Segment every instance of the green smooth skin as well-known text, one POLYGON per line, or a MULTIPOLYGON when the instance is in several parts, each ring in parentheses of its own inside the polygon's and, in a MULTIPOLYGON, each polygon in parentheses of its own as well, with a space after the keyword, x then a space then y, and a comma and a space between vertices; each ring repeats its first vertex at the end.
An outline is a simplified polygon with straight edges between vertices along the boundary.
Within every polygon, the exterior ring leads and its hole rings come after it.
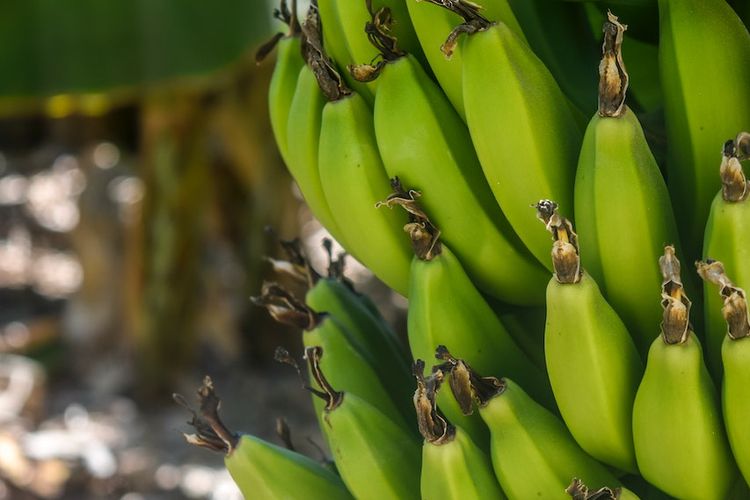
POLYGON ((316 311, 330 313, 346 330, 350 336, 350 342, 367 361, 370 366, 379 367, 378 371, 380 380, 406 422, 414 422, 414 409, 412 401, 414 385, 410 369, 411 361, 406 347, 399 340, 382 317, 374 315, 362 301, 360 297, 341 282, 331 279, 320 279, 306 294, 306 304, 316 311))
POLYGON ((553 199, 569 212, 573 205, 573 190, 576 163, 582 138, 581 131, 568 105, 566 98, 545 66, 526 44, 501 22, 484 32, 469 36, 464 43, 463 89, 467 125, 485 176, 500 207, 518 236, 537 259, 551 270, 549 234, 535 226, 534 212, 528 206, 541 199, 553 199))
POLYGON ((750 339, 746 337, 735 341, 726 335, 722 348, 722 358, 724 366, 724 374, 722 390, 722 407, 726 431, 734 457, 745 481, 750 485, 750 427, 747 422, 750 411, 750 399, 747 394, 750 386, 750 339))
MULTIPOLYGON (((640 352, 644 359, 653 340, 653 334, 662 320, 660 297, 662 279, 658 262, 665 245, 679 243, 668 191, 636 117, 628 108, 624 115, 618 118, 594 116, 587 128, 578 164, 575 187, 575 221, 580 244, 582 264, 600 286, 606 298, 627 325, 640 352)), ((688 296, 696 297, 688 291, 688 296)))
POLYGON ((245 498, 260 500, 297 499, 302 498, 314 500, 348 500, 353 498, 339 477, 322 464, 313 460, 308 457, 250 435, 242 435, 237 446, 225 459, 226 467, 245 498))
POLYGON ((750 114, 741 103, 750 101, 750 65, 737 62, 750 60, 750 35, 736 14, 724 0, 659 0, 660 29, 659 62, 664 99, 668 150, 667 167, 670 191, 687 252, 691 262, 701 250, 701 239, 713 197, 720 187, 720 180, 716 172, 721 145, 740 131, 750 129, 750 114))
POLYGON ((403 233, 403 227, 408 221, 405 212, 375 208, 376 202, 385 199, 391 192, 389 179, 379 154, 375 137, 372 112, 363 99, 356 93, 342 99, 327 103, 323 110, 319 148, 319 174, 324 193, 336 223, 350 246, 349 251, 387 285, 403 295, 408 294, 408 283, 409 269, 413 252, 403 233))
POLYGON ((507 389, 489 401, 487 405, 479 408, 479 413, 490 429, 492 444, 492 461, 495 473, 505 493, 510 499, 530 499, 535 498, 569 500, 570 496, 565 491, 574 477, 580 478, 592 491, 605 486, 614 487, 619 486, 619 481, 602 465, 585 453, 576 443, 562 422, 533 400, 514 382, 506 378, 507 389))
MULTIPOLYGON (((406 2, 413 25, 425 56, 440 86, 458 114, 465 120, 463 97, 463 79, 462 75, 463 57, 463 52, 460 47, 455 50, 451 58, 447 58, 440 48, 453 28, 462 23, 462 19, 457 15, 443 8, 424 2, 413 0, 407 0, 406 2)), ((482 14, 489 20, 503 22, 520 37, 525 39, 523 32, 510 7, 508 0, 490 0, 481 3, 484 8, 482 14)))
POLYGON ((300 38, 296 36, 281 39, 276 46, 277 57, 268 92, 269 100, 269 116, 275 140, 284 161, 288 165, 287 131, 289 112, 292 100, 295 92, 300 71, 304 63, 300 50, 300 38))
POLYGON ((692 331, 684 344, 670 345, 665 343, 660 334, 654 341, 649 352, 645 373, 635 399, 633 414, 633 435, 638 466, 645 479, 668 494, 683 499, 725 499, 737 478, 737 470, 734 464, 721 420, 718 397, 703 360, 701 345, 692 331))
MULTIPOLYGON (((303 332, 303 343, 305 347, 318 346, 323 348, 324 355, 320 361, 320 367, 333 387, 337 390, 352 393, 376 406, 392 420, 407 428, 406 422, 413 422, 413 409, 407 421, 402 412, 380 380, 380 366, 370 364, 369 359, 362 354, 353 336, 335 316, 329 314, 315 329, 303 332)), ((316 410, 320 409, 320 398, 313 395, 313 399, 316 404, 316 410)), ((311 377, 312 385, 317 386, 311 377)), ((325 430, 325 426, 320 427, 325 430)))
POLYGON ((548 277, 544 268, 529 254, 504 217, 484 179, 466 128, 441 91, 410 55, 388 64, 380 75, 379 91, 375 102, 374 119, 377 142, 389 177, 398 176, 406 188, 421 190, 419 202, 434 223, 442 232, 441 237, 457 255, 476 284, 486 292, 509 303, 520 305, 542 304, 544 297, 543 289, 548 277))
MULTIPOLYGON (((480 373, 506 373, 522 381, 536 398, 550 408, 554 408, 554 400, 545 373, 533 363, 514 342, 501 322, 473 284, 447 245, 443 245, 441 254, 431 261, 422 261, 415 257, 412 264, 410 298, 407 320, 409 341, 413 358, 426 360, 433 359, 437 345, 446 345, 453 355, 464 360, 480 373)), ((480 446, 484 443, 482 433, 461 414, 453 399, 447 390, 438 394, 438 404, 450 421, 464 428, 480 446)))
POLYGON ((420 498, 419 483, 421 450, 419 441, 411 434, 390 419, 376 407, 350 393, 345 393, 341 405, 332 411, 325 413, 322 417, 339 474, 353 495, 359 500, 407 500, 420 498))
POLYGON ((490 460, 462 429, 457 427, 454 439, 447 443, 436 445, 425 441, 422 448, 421 491, 421 500, 506 499, 495 477, 490 460))
MULTIPOLYGON (((736 203, 724 201, 720 191, 714 198, 705 232, 703 257, 717 260, 723 263, 727 275, 735 285, 745 290, 750 290, 750 202, 745 201, 736 203)), ((723 302, 716 285, 704 281, 704 300, 706 331, 706 357, 708 366, 717 384, 720 383, 722 370, 721 358, 722 344, 727 333, 727 325, 721 311, 723 302)))
POLYGON ((311 70, 305 65, 300 71, 294 96, 290 108, 287 129, 287 146, 288 150, 287 167, 303 195, 305 200, 313 214, 321 223, 342 245, 346 246, 346 242, 337 225, 325 198, 318 171, 318 150, 322 112, 326 101, 311 70))
POLYGON ((585 271, 580 282, 573 284, 561 284, 554 278, 550 280, 547 290, 547 315, 545 335, 545 352, 549 377, 561 415, 572 435, 585 451, 599 460, 621 470, 638 473, 632 436, 632 416, 633 402, 643 371, 643 365, 633 342, 624 324, 602 295, 595 281, 585 271))

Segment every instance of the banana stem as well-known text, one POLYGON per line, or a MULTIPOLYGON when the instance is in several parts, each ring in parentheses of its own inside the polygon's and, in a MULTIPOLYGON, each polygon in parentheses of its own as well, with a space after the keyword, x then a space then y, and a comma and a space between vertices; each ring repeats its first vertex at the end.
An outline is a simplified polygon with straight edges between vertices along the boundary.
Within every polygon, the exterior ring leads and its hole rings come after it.
POLYGON ((393 191, 386 199, 376 203, 375 208, 399 206, 408 212, 409 221, 404 227, 404 231, 409 234, 415 255, 421 260, 430 261, 441 254, 440 231, 430 220, 426 213, 418 204, 417 199, 421 196, 421 192, 411 189, 405 190, 397 176, 390 180, 393 191))
POLYGON ((297 15, 297 0, 291 0, 291 10, 288 6, 286 0, 280 0, 280 4, 279 8, 274 10, 273 17, 287 25, 289 29, 287 33, 278 32, 270 40, 259 47, 255 54, 255 60, 256 64, 261 63, 272 51, 281 39, 297 37, 301 35, 301 27, 297 15))
POLYGON ((537 218, 542 221, 547 229, 552 235, 554 241, 552 251, 552 256, 555 279, 562 284, 572 284, 580 282, 582 272, 580 261, 578 238, 570 221, 558 214, 558 204, 550 200, 541 200, 532 206, 537 209, 537 218))
POLYGON ((320 366, 320 360, 323 354, 323 348, 319 346, 312 346, 305 349, 305 359, 307 360, 311 375, 318 385, 323 391, 319 391, 311 388, 308 388, 312 393, 325 401, 325 410, 328 412, 335 410, 343 402, 344 392, 335 391, 326 378, 320 366))
POLYGON ((465 0, 425 0, 428 2, 446 9, 456 14, 464 19, 464 23, 457 26, 450 32, 446 40, 440 47, 441 51, 450 59, 461 35, 465 34, 468 36, 488 29, 496 23, 486 18, 480 14, 482 7, 475 3, 465 0))
POLYGON ((600 78, 599 87, 598 112, 601 117, 621 117, 625 110, 624 104, 629 81, 629 77, 622 58, 621 47, 623 39, 623 33, 628 27, 618 22, 618 18, 608 11, 607 19, 604 23, 603 28, 604 36, 602 48, 602 57, 599 67, 600 78))
POLYGON ((419 431, 427 442, 437 446, 451 442, 455 437, 456 429, 436 406, 436 395, 444 379, 443 371, 437 368, 428 378, 424 377, 425 362, 418 358, 412 366, 412 372, 417 381, 417 388, 413 400, 416 411, 419 431))
POLYGON ((674 246, 666 245, 664 251, 664 255, 658 260, 663 279, 661 297, 662 295, 663 319, 661 326, 663 339, 667 344, 681 344, 687 340, 690 330, 689 315, 692 301, 685 295, 680 276, 680 263, 675 254, 674 246))
POLYGON ((738 137, 739 143, 729 139, 724 145, 722 153, 722 160, 720 168, 720 173, 722 185, 722 197, 724 201, 732 203, 746 200, 748 195, 748 182, 742 168, 738 154, 738 150, 745 151, 748 147, 747 142, 750 141, 750 134, 742 132, 738 137))
POLYGON ((370 43, 377 49, 379 53, 375 60, 368 63, 356 65, 348 65, 347 68, 354 79, 361 82, 369 82, 375 80, 380 74, 385 65, 407 55, 399 46, 397 39, 391 32, 391 28, 394 22, 390 9, 386 7, 382 7, 376 11, 372 10, 371 0, 366 0, 367 7, 372 19, 365 24, 365 32, 370 43))
POLYGON ((565 491, 570 495, 573 500, 615 500, 619 498, 621 493, 622 488, 618 487, 613 489, 608 487, 603 487, 594 491, 590 491, 588 487, 578 478, 573 478, 572 482, 565 491))
POLYGON ((184 434, 185 439, 191 444, 227 454, 231 453, 237 445, 239 439, 238 435, 228 430, 219 417, 218 410, 221 401, 216 394, 211 378, 206 376, 197 392, 199 400, 199 413, 192 409, 183 396, 173 393, 173 399, 192 414, 192 418, 189 424, 195 428, 196 434, 184 434))
POLYGON ((728 328, 727 333, 732 340, 738 340, 746 337, 750 337, 750 317, 748 314, 748 306, 745 291, 740 288, 735 286, 727 276, 723 264, 719 261, 708 260, 696 262, 697 271, 701 278, 718 286, 720 294, 724 300, 722 309, 722 313, 727 323, 728 328))

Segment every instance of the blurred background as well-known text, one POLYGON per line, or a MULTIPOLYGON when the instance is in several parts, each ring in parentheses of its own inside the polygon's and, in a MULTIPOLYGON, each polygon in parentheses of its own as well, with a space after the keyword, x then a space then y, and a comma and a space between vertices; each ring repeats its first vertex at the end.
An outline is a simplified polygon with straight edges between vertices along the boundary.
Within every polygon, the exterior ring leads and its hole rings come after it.
MULTIPOLYGON (((250 304, 249 297, 258 294, 263 279, 274 279, 264 257, 280 255, 278 244, 269 227, 281 238, 302 237, 321 272, 326 266, 320 243, 326 233, 311 219, 279 157, 268 123, 266 93, 275 55, 256 65, 254 51, 282 27, 273 23, 271 0, 6 0, 0 18, 0 394, 0 499, 109 498, 128 500, 190 498, 239 499, 218 455, 186 445, 181 433, 188 432, 189 413, 171 400, 176 391, 191 401, 204 373, 213 376, 228 426, 274 440, 275 417, 286 417, 297 447, 318 458, 322 453, 309 399, 292 370, 272 362, 274 348, 280 344, 299 354, 300 333, 273 324, 265 311, 250 304)), ((392 322, 402 318, 404 304, 352 260, 348 273, 359 288, 373 294, 392 322)))

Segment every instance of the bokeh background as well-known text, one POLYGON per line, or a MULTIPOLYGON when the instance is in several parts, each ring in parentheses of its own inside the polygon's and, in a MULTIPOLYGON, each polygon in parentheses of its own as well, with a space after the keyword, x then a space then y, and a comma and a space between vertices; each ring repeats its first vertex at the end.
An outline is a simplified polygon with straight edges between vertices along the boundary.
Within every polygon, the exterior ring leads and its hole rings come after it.
MULTIPOLYGON (((310 403, 293 371, 271 361, 277 344, 300 353, 300 333, 274 324, 263 310, 252 305, 249 298, 259 292, 263 279, 275 279, 264 257, 281 255, 277 238, 302 237, 316 265, 323 271, 325 260, 320 244, 326 233, 311 217, 280 160, 268 123, 267 90, 275 55, 256 65, 255 50, 282 26, 272 22, 272 1, 260 0, 0 0, 0 319, 0 499, 105 498, 128 500, 187 498, 240 498, 217 455, 186 445, 182 436, 191 415, 172 401, 172 392, 182 393, 190 402, 204 374, 213 376, 228 427, 274 439, 276 416, 287 419, 296 447, 318 458, 323 454, 310 403)), ((352 260, 348 273, 359 288, 373 294, 386 316, 397 325, 403 318, 404 299, 392 294, 352 260)))

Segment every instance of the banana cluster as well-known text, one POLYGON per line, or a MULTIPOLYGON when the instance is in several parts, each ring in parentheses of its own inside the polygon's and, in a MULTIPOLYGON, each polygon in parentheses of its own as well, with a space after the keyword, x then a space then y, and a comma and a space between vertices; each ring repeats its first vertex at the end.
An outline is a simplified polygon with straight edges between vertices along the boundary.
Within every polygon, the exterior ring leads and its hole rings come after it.
POLYGON ((225 453, 227 467, 247 498, 313 499, 618 498, 750 499, 750 318, 745 290, 750 282, 750 187, 741 164, 750 154, 750 76, 750 33, 732 7, 723 0, 643 0, 618 3, 631 29, 599 3, 514 0, 314 0, 302 23, 296 19, 296 3, 283 0, 276 16, 290 26, 261 51, 279 47, 269 94, 271 122, 280 153, 313 213, 345 249, 394 290, 408 298, 408 347, 391 329, 370 300, 356 292, 343 275, 343 261, 331 257, 327 277, 312 269, 297 243, 285 242, 290 258, 273 266, 306 287, 303 298, 270 281, 254 300, 279 321, 302 329, 306 369, 281 350, 278 359, 302 371, 335 465, 317 462, 254 437, 231 434, 217 417, 218 400, 209 381, 200 389, 201 411, 194 413, 192 442, 225 453), (681 262, 696 261, 697 273, 683 271, 681 262))

